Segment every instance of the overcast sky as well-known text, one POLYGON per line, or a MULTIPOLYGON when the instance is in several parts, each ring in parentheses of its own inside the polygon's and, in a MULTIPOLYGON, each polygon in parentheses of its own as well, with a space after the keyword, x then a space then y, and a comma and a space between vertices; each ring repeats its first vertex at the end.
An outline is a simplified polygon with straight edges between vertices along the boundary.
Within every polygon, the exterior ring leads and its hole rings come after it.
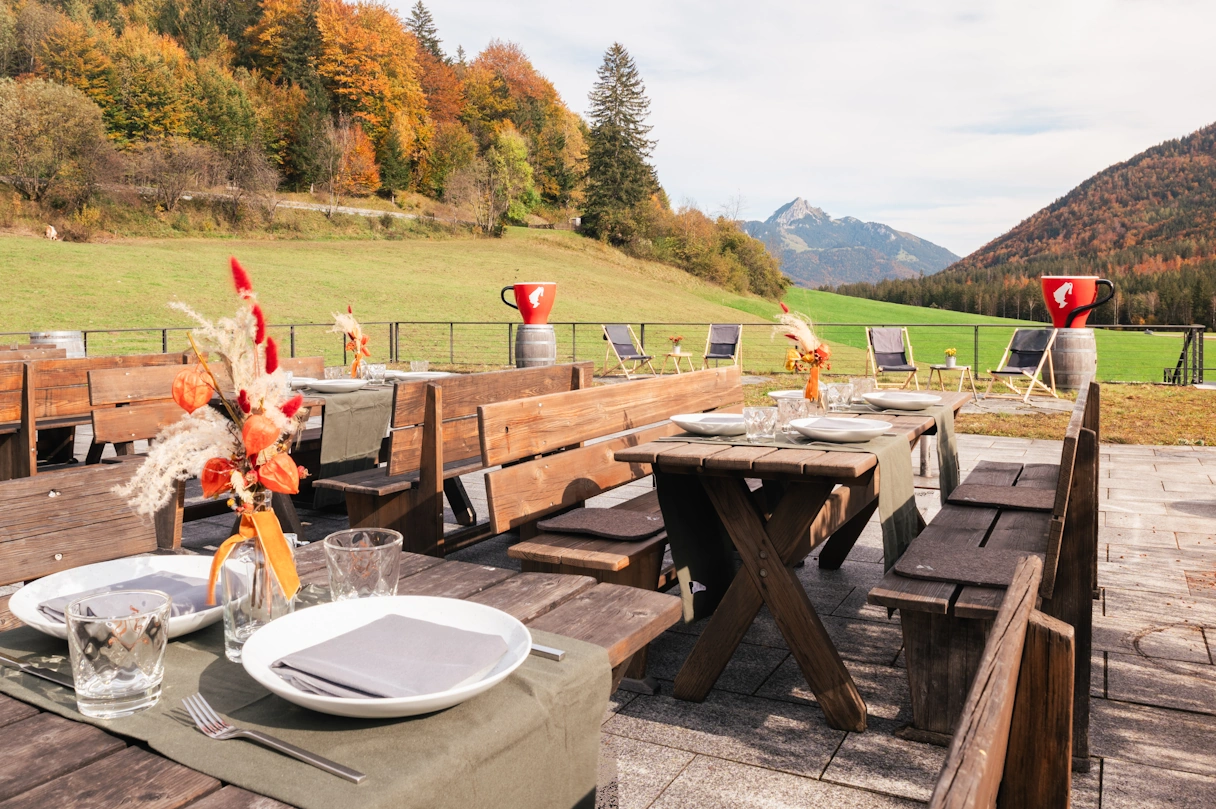
MULTIPOLYGON (((1211 0, 834 0, 746 0, 611 0, 594 4, 554 0, 430 0, 429 5, 447 50, 462 44, 470 58, 494 37, 518 43, 574 110, 586 114, 587 96, 606 47, 618 40, 633 53, 651 95, 657 174, 674 203, 692 202, 711 214, 741 195, 744 218, 763 218, 798 195, 831 214, 884 222, 965 255, 1007 230, 1090 175, 1161 141, 1182 136, 1216 119, 1216 3, 1211 0)), ((405 14, 414 0, 389 0, 405 14)))

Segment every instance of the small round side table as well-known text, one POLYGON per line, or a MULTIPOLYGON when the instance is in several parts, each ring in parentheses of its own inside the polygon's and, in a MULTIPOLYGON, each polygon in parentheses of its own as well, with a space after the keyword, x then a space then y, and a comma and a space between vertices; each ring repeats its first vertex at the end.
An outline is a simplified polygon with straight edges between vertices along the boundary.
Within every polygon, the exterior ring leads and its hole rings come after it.
POLYGON ((974 377, 970 365, 960 365, 948 366, 944 364, 931 364, 927 387, 931 388, 935 372, 939 382, 939 389, 945 391, 943 371, 947 370, 959 372, 957 392, 962 392, 965 379, 968 382, 974 398, 978 398, 974 377))

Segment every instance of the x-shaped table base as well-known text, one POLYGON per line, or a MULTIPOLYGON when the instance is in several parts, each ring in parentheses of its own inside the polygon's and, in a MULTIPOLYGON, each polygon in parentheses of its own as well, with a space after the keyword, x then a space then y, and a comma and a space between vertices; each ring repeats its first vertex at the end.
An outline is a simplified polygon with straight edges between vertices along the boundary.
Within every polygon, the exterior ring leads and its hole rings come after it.
POLYGON ((809 528, 831 494, 833 483, 826 481, 790 482, 767 521, 758 511, 742 477, 707 475, 698 477, 743 563, 675 679, 674 696, 701 702, 724 669, 761 607, 767 605, 831 727, 849 731, 864 731, 867 717, 865 704, 792 567, 811 551, 807 539, 809 528))

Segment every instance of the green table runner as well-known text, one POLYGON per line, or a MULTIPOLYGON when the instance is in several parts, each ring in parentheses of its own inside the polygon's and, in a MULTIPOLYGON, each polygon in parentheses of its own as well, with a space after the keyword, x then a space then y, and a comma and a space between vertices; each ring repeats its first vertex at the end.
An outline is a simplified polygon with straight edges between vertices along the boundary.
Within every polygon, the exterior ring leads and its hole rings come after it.
MULTIPOLYGON (((313 713, 270 694, 223 654, 222 623, 169 643, 162 699, 153 709, 117 720, 94 720, 78 715, 71 691, 0 666, 0 692, 73 720, 89 723, 115 734, 140 740, 165 757, 221 780, 305 809, 363 808, 426 809, 593 807, 601 723, 609 695, 610 669, 603 647, 533 630, 534 641, 567 651, 560 663, 532 656, 513 674, 486 693, 444 712, 397 720, 358 720, 313 713), (358 786, 246 741, 215 741, 200 734, 182 708, 181 699, 198 691, 233 724, 265 732, 368 774, 358 786)), ((68 671, 66 643, 25 627, 0 634, 0 651, 68 671)))
MULTIPOLYGON (((325 401, 321 446, 320 469, 312 470, 316 479, 339 476, 369 468, 374 465, 390 423, 393 400, 393 386, 360 389, 350 393, 322 395, 325 401)), ((313 488, 313 508, 319 508, 344 502, 343 492, 327 489, 313 488)))
POLYGON ((951 406, 944 404, 937 404, 920 411, 911 411, 892 409, 877 409, 868 405, 847 407, 844 412, 862 415, 875 415, 908 416, 921 412, 931 414, 935 421, 939 467, 939 483, 941 504, 945 505, 950 494, 960 484, 960 475, 954 424, 954 411, 951 406))
MULTIPOLYGON (((681 435, 656 439, 665 442, 705 443, 738 446, 767 446, 790 449, 813 449, 831 452, 863 452, 875 455, 879 472, 878 508, 883 536, 884 570, 890 570, 920 530, 921 523, 916 504, 911 458, 906 435, 885 435, 860 443, 821 442, 782 436, 754 442, 740 437, 718 437, 681 435)), ((733 576, 729 554, 724 554, 721 538, 706 530, 698 513, 707 513, 703 503, 679 505, 676 500, 687 500, 691 494, 685 486, 678 496, 664 497, 663 485, 677 484, 674 475, 662 475, 659 496, 665 514, 678 511, 681 518, 667 520, 668 539, 681 588, 685 620, 692 621, 713 611, 733 576), (699 523, 695 530, 681 530, 680 519, 699 523)))

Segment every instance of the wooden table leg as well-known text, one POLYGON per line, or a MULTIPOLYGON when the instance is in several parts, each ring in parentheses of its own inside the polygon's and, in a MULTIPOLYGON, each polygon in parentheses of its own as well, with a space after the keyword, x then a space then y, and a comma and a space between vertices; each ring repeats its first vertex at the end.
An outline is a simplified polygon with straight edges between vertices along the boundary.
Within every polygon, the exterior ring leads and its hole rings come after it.
POLYGON ((800 533, 805 533, 826 499, 806 497, 808 486, 791 484, 789 492, 766 527, 753 505, 741 479, 705 477, 702 482, 739 553, 743 566, 740 576, 745 575, 772 613, 791 651, 832 727, 852 731, 863 731, 866 726, 866 706, 802 586, 785 556, 799 545, 800 533))
POLYGON ((826 570, 834 570, 839 569, 877 508, 877 498, 868 505, 831 535, 820 552, 818 559, 820 568, 826 570))
POLYGON ((459 477, 447 478, 443 483, 444 493, 456 519, 457 524, 464 526, 470 526, 476 524, 476 512, 472 505, 462 481, 459 477))
POLYGON ((747 575, 739 571, 699 637, 692 651, 678 672, 674 682, 673 695, 678 699, 699 702, 703 701, 725 668, 764 602, 762 595, 747 575))

